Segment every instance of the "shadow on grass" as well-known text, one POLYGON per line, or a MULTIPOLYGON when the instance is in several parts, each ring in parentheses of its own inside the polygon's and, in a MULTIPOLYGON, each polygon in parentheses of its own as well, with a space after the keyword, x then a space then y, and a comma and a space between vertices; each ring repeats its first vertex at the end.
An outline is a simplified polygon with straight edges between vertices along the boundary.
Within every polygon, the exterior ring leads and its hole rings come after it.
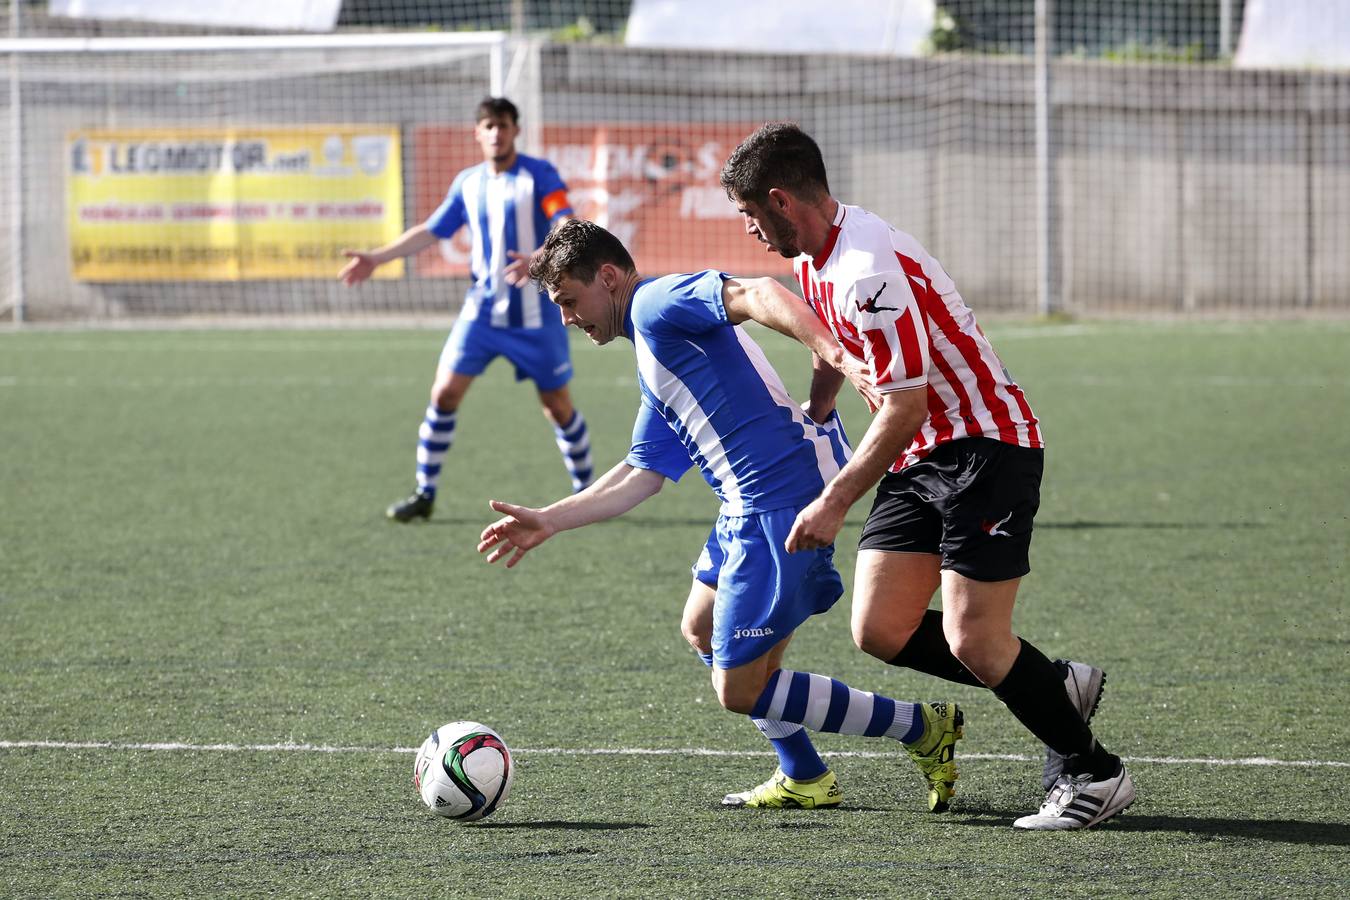
POLYGON ((1097 529, 1146 530, 1254 529, 1270 527, 1266 524, 1253 522, 1110 522, 1084 520, 1057 522, 1037 522, 1034 528, 1041 529, 1084 530, 1097 529))
MULTIPOLYGON (((1280 819, 1254 820, 1177 816, 1127 814, 1093 827, 1098 831, 1147 832, 1173 832, 1204 837, 1229 837, 1316 846, 1350 846, 1350 824, 1280 819)), ((1026 813, 991 809, 987 810, 966 810, 966 817, 956 821, 968 825, 1011 828, 1012 821, 1026 813)))
POLYGON ((1120 831, 1174 831, 1209 836, 1238 837, 1270 841, 1321 846, 1350 846, 1350 825, 1342 823, 1315 822, 1283 819, 1267 820, 1250 820, 1192 817, 1139 815, 1123 817, 1112 825, 1120 831))
MULTIPOLYGON (((1260 529, 1269 527, 1267 523, 1249 522, 1158 522, 1073 520, 1069 521, 1036 522, 1035 528, 1065 530, 1192 530, 1215 529, 1260 529)), ((627 515, 597 525, 622 525, 650 528, 679 527, 711 527, 717 517, 714 511, 706 518, 692 518, 627 515)), ((476 526, 479 530, 499 518, 499 514, 485 508, 482 517, 435 517, 429 520, 404 524, 442 526, 476 526)), ((851 517, 845 520, 845 526, 861 527, 865 519, 851 517)))
POLYGON ((595 831, 642 829, 653 827, 647 823, 635 822, 602 822, 550 820, 548 821, 511 822, 484 822, 473 827, 480 829, 560 830, 595 831))

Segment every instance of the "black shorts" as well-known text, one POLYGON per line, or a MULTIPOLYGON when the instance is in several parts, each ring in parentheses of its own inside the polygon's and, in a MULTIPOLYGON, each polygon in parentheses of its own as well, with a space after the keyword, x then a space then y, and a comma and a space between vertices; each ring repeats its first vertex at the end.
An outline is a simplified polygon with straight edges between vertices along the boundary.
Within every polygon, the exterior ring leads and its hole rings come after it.
POLYGON ((922 460, 897 473, 888 473, 881 481, 859 543, 859 549, 940 554, 941 566, 977 581, 992 582, 1021 577, 1030 571, 1028 554, 1034 517, 1038 509, 1044 450, 1025 448, 988 438, 965 438, 943 444, 922 460))

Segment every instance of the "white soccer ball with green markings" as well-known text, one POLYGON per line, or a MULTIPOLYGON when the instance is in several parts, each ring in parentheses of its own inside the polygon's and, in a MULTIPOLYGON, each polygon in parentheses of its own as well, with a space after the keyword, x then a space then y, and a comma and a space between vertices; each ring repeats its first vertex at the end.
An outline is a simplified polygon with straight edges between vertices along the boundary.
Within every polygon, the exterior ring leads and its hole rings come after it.
POLYGON ((495 730, 476 722, 460 721, 446 724, 432 732, 418 751, 414 766, 414 784, 424 804, 438 815, 464 822, 482 819, 498 809, 508 797, 513 780, 514 768, 509 749, 495 730))

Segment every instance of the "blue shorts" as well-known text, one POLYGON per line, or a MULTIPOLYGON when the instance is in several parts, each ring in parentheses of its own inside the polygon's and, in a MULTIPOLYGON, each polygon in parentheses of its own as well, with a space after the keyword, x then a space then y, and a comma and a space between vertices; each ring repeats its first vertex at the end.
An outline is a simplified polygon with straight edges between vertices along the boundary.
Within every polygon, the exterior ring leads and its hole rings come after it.
POLYGON ((713 618, 712 658, 703 660, 723 670, 743 665, 763 655, 813 615, 829 610, 843 594, 843 582, 833 565, 833 546, 789 554, 783 547, 799 510, 789 508, 745 516, 720 516, 693 570, 694 578, 716 589, 713 618))
POLYGON ((459 317, 446 340, 438 366, 454 373, 475 376, 481 375, 496 357, 505 356, 515 367, 516 381, 529 379, 535 382, 539 391, 556 390, 569 382, 573 374, 567 332, 561 325, 536 328, 498 328, 475 320, 459 317))

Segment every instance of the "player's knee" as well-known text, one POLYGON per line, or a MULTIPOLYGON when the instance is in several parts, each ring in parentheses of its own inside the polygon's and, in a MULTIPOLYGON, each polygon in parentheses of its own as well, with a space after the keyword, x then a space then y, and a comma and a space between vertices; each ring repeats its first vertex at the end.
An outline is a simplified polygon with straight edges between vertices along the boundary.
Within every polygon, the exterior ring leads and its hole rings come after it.
POLYGON ((965 658, 977 656, 978 651, 978 645, 973 634, 967 630, 960 627, 959 624, 949 619, 944 625, 944 636, 953 655, 964 663, 965 658))
POLYGON ((542 414, 555 425, 562 427, 568 424, 575 411, 570 398, 570 394, 564 387, 556 390, 541 392, 539 396, 542 414))
POLYGON ((711 642, 711 633, 710 623, 704 623, 696 619, 685 618, 681 622, 680 628, 682 636, 693 649, 701 655, 708 655, 712 653, 711 642))
POLYGON ((754 708, 763 689, 763 685, 756 685, 742 681, 733 681, 724 679, 714 684, 720 705, 728 711, 740 714, 749 714, 754 708))
POLYGON ((997 674, 998 662, 996 656, 994 642, 977 630, 965 627, 957 623, 944 626, 944 634, 952 654, 972 673, 986 683, 997 674))
POLYGON ((696 580, 693 584, 681 614, 680 623, 681 636, 702 656, 707 657, 712 654, 713 609, 715 602, 714 588, 696 580))
POLYGON ((431 403, 438 409, 444 412, 454 412, 462 400, 463 392, 455 387, 450 381, 438 381, 433 385, 430 394, 431 403))
POLYGON ((753 709, 758 695, 751 696, 748 692, 724 687, 718 691, 719 702, 725 710, 735 713, 748 715, 753 709))
POLYGON ((570 406, 565 408, 557 406, 546 406, 542 407, 541 411, 546 420, 556 427, 562 428, 570 423, 572 416, 572 410, 570 406))
POLYGON ((855 644, 862 651, 876 658, 887 661, 895 657, 903 647, 912 632, 912 629, 902 635, 882 627, 878 623, 868 620, 852 622, 852 633, 855 644))

